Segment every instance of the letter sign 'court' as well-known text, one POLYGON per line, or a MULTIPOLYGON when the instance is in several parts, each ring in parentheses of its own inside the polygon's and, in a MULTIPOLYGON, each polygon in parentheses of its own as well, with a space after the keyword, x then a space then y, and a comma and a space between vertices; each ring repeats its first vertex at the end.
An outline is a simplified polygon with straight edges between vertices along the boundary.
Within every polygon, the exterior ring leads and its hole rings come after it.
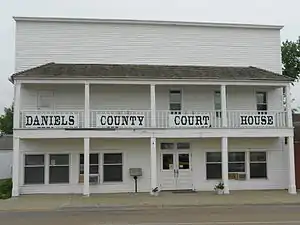
POLYGON ((210 125, 210 118, 209 114, 180 114, 176 115, 169 115, 169 123, 170 127, 197 127, 202 128, 209 127, 210 125))

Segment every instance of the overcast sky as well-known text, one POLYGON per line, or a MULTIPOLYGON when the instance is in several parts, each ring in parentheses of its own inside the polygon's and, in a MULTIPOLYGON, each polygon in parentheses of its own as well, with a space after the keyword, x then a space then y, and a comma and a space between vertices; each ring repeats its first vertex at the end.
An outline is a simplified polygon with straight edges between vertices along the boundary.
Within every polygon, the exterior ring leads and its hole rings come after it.
MULTIPOLYGON (((13 16, 77 17, 100 18, 113 18, 167 20, 194 21, 231 22, 250 23, 277 24, 285 26, 281 34, 282 40, 288 39, 295 40, 300 34, 300 18, 299 14, 300 4, 300 0, 0 0, 0 104, 0 113, 6 105, 7 106, 11 104, 13 97, 13 87, 7 79, 14 71, 14 25, 13 16)), ((300 105, 300 84, 296 84, 292 90, 293 96, 296 100, 296 105, 300 105)))

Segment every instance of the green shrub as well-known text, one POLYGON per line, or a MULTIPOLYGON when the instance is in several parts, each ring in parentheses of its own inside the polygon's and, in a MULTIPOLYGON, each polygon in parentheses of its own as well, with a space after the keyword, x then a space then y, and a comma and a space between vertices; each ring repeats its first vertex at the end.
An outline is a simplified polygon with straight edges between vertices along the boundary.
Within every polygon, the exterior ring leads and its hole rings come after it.
POLYGON ((12 193, 12 179, 6 179, 1 181, 0 182, 0 199, 6 199, 11 197, 12 193))

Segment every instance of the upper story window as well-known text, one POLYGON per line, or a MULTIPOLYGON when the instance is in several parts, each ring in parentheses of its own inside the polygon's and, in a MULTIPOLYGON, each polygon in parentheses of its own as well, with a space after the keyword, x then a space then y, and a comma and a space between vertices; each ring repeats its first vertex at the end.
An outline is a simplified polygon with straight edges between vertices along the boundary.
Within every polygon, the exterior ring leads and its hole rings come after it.
POLYGON ((220 91, 215 91, 214 94, 214 110, 216 111, 216 115, 217 117, 221 117, 221 95, 220 91))
POLYGON ((170 90, 169 93, 169 97, 170 95, 169 100, 170 98, 169 106, 169 110, 174 111, 181 111, 182 107, 182 95, 181 90, 170 90))
POLYGON ((256 92, 256 100, 257 110, 260 111, 264 111, 268 110, 267 107, 267 93, 265 92, 256 92))
POLYGON ((38 92, 37 107, 39 109, 52 109, 53 107, 53 100, 54 92, 52 91, 40 91, 38 92))

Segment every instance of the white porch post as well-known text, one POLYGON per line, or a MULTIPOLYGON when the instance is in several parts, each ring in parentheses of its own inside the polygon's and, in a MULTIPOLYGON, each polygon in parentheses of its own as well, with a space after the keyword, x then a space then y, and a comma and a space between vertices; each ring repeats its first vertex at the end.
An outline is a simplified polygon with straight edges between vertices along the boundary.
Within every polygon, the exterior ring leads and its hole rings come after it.
POLYGON ((19 138, 15 137, 13 139, 13 172, 12 179, 13 181, 12 196, 15 197, 19 196, 19 183, 20 175, 19 177, 20 169, 20 159, 19 138))
POLYGON ((225 85, 221 85, 221 111, 222 123, 222 127, 227 127, 227 102, 226 91, 226 87, 225 85))
POLYGON ((286 85, 285 90, 286 98, 286 102, 287 118, 287 126, 290 128, 294 127, 293 126, 292 112, 291 99, 290 85, 286 85))
POLYGON ((288 190, 290 194, 295 194, 297 193, 296 189, 295 172, 295 166, 294 149, 294 138, 293 136, 289 136, 288 139, 288 155, 289 173, 289 185, 288 190))
POLYGON ((88 196, 90 195, 89 184, 89 170, 90 164, 89 160, 90 144, 90 138, 84 138, 84 184, 83 195, 88 196))
POLYGON ((90 126, 90 87, 89 83, 85 83, 85 109, 84 122, 84 126, 85 128, 89 128, 90 126))
POLYGON ((152 83, 150 87, 150 91, 151 107, 151 126, 152 128, 156 127, 156 102, 155 89, 155 85, 153 84, 152 83))
POLYGON ((15 129, 21 128, 20 127, 20 116, 21 88, 21 83, 18 82, 20 81, 16 81, 14 89, 14 107, 13 126, 14 130, 13 139, 13 171, 12 178, 13 182, 12 195, 14 197, 19 196, 19 192, 20 166, 20 142, 19 138, 15 136, 15 129))
MULTIPOLYGON (((294 148, 294 138, 293 136, 289 136, 288 139, 288 154, 289 174, 289 185, 288 190, 290 194, 295 194, 297 193, 296 189, 295 174, 295 167, 294 148)), ((286 100, 287 120, 287 124, 288 128, 293 128, 293 121, 292 114, 291 99, 290 86, 288 83, 285 88, 286 100)))
POLYGON ((151 144, 150 142, 151 148, 150 164, 151 166, 151 194, 154 194, 153 190, 158 187, 157 184, 157 156, 156 143, 156 139, 155 137, 151 137, 151 144))
POLYGON ((224 194, 229 194, 228 176, 228 138, 226 137, 222 137, 221 143, 222 159, 222 178, 224 185, 224 194))

